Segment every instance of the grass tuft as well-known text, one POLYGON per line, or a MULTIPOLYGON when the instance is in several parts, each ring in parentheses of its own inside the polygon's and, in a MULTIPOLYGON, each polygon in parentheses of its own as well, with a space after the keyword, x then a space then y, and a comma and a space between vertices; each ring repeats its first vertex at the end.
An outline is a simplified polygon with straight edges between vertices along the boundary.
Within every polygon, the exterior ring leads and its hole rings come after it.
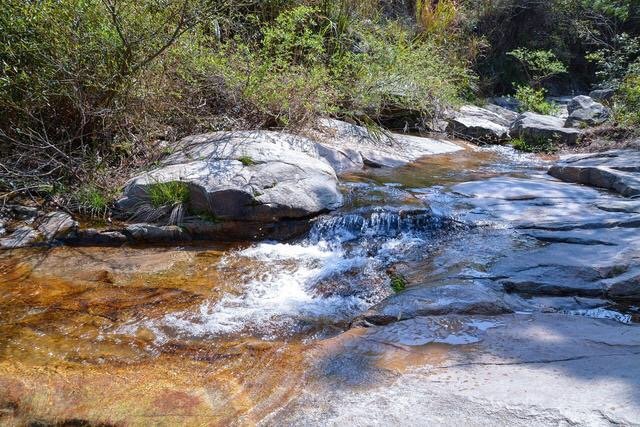
POLYGON ((156 183, 149 186, 148 190, 149 199, 151 204, 154 208, 158 208, 168 206, 172 206, 180 204, 186 204, 189 202, 190 194, 189 189, 186 183, 177 181, 170 181, 172 182, 160 183, 156 183))

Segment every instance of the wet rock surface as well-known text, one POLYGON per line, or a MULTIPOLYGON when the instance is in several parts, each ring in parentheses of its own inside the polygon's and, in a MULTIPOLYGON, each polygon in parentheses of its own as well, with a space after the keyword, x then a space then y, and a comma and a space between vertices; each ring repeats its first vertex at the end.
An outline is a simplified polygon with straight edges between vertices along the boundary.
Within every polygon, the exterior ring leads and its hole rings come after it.
POLYGON ((565 157, 562 161, 550 168, 549 174, 564 181, 612 190, 626 197, 634 197, 640 195, 640 151, 634 150, 618 150, 588 155, 577 155, 565 157))

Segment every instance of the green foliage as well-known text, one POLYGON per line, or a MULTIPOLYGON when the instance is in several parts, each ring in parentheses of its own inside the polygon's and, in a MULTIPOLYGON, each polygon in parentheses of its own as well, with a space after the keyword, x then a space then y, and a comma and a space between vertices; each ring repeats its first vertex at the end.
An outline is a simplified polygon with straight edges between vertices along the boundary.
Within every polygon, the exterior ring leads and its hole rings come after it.
POLYGON ((558 151, 558 147, 552 141, 542 138, 537 139, 529 137, 521 137, 511 140, 511 146, 517 150, 532 153, 543 153, 550 154, 554 153, 558 151))
POLYGON ((186 183, 177 181, 172 181, 170 182, 160 183, 160 182, 152 184, 147 188, 147 193, 151 204, 154 208, 171 207, 180 204, 185 205, 189 202, 190 192, 186 183))
POLYGON ((254 160, 249 156, 242 156, 237 159, 245 166, 251 166, 256 164, 254 160))
POLYGON ((566 73, 567 69, 563 63, 559 61, 554 53, 548 50, 532 50, 525 48, 518 48, 506 54, 518 60, 526 74, 529 84, 535 87, 539 87, 544 81, 556 75, 566 73))
POLYGON ((640 69, 639 72, 630 74, 622 83, 619 88, 614 104, 614 115, 617 121, 628 126, 636 126, 640 125, 640 69))
POLYGON ((622 82, 630 71, 630 67, 640 58, 640 36, 633 37, 626 33, 622 33, 615 36, 610 44, 587 55, 587 59, 597 65, 597 69, 596 76, 603 85, 612 88, 617 88, 622 82))
POLYGON ((537 89, 527 86, 516 86, 517 88, 515 96, 519 103, 519 110, 522 112, 532 111, 541 114, 549 115, 554 113, 558 110, 556 106, 545 99, 546 91, 545 89, 537 89))
POLYGON ((402 275, 395 273, 390 276, 390 285, 394 292, 398 293, 405 290, 407 286, 407 282, 405 278, 402 275))

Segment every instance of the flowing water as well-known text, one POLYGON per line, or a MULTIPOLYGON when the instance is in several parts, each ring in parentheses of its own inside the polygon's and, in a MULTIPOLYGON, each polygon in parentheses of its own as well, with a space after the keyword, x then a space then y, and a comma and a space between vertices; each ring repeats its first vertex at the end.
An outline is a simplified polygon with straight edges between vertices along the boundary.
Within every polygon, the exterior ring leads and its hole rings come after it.
MULTIPOLYGON (((512 230, 483 220, 470 221, 456 205, 456 195, 448 191, 451 184, 503 175, 526 176, 541 174, 547 160, 500 149, 470 149, 460 153, 428 157, 409 166, 392 170, 370 170, 344 177, 345 208, 316 219, 308 236, 292 242, 268 242, 190 247, 122 248, 58 248, 5 252, 0 260, 0 391, 0 423, 61 422, 119 424, 175 424, 212 425, 271 423, 269 417, 303 389, 311 390, 315 368, 324 363, 350 364, 356 361, 324 357, 348 344, 363 331, 349 328, 352 320, 394 293, 390 281, 401 274, 409 285, 440 282, 453 274, 481 274, 488 260, 529 241, 514 239, 512 230)), ((414 365, 447 358, 448 345, 474 343, 473 332, 496 326, 489 320, 444 325, 455 334, 431 340, 428 348, 409 354, 392 352, 381 355, 376 363, 391 372, 401 372, 414 365)), ((350 381, 359 385, 385 380, 372 374, 363 379, 356 368, 350 381)), ((324 374, 334 369, 327 365, 324 374)))

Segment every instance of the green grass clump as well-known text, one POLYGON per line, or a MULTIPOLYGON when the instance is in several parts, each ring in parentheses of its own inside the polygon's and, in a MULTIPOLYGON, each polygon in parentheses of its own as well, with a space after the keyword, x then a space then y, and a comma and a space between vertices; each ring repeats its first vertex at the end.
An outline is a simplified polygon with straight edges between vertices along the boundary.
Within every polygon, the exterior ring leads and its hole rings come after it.
POLYGON ((155 183, 150 186, 147 191, 151 205, 155 208, 167 206, 171 206, 188 203, 190 195, 189 189, 186 183, 177 181, 170 181, 172 182, 159 183, 155 183))
POLYGON ((256 162, 249 156, 242 156, 237 159, 245 166, 251 166, 256 164, 256 162))
POLYGON ((391 287, 394 291, 394 292, 398 293, 405 290, 407 285, 407 282, 403 275, 393 273, 390 278, 391 282, 391 287))

